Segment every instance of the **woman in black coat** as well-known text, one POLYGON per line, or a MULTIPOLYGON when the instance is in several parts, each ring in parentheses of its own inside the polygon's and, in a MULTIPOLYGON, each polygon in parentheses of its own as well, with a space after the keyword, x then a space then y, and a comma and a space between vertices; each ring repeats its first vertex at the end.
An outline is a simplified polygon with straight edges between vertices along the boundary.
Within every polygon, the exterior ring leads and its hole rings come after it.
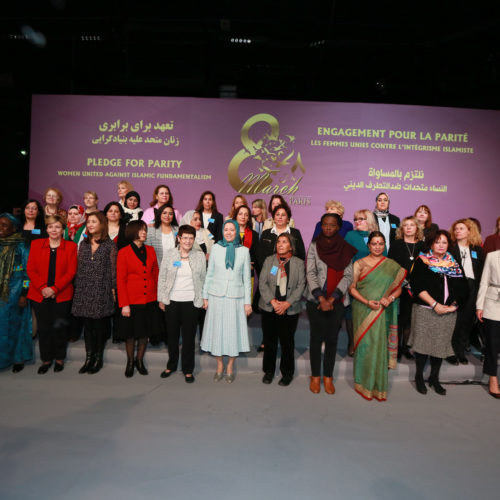
POLYGON ((475 306, 480 281, 485 259, 484 253, 481 244, 481 238, 476 224, 470 219, 460 219, 454 222, 450 230, 451 241, 450 252, 460 265, 464 271, 468 286, 469 294, 464 306, 458 310, 457 323, 453 335, 452 344, 455 355, 447 358, 448 362, 455 365, 462 364, 468 364, 468 360, 465 356, 465 352, 470 343, 471 335, 476 323, 475 306))

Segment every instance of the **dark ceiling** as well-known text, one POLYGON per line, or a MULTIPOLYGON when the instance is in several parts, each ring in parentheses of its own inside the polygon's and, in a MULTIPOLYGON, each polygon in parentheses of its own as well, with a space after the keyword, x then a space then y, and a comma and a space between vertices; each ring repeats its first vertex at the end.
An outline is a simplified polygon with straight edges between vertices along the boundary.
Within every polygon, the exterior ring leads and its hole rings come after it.
POLYGON ((107 0, 20 0, 8 2, 4 0, 0 12, 0 53, 1 159, 4 169, 15 167, 18 179, 14 186, 9 186, 9 200, 22 199, 26 195, 31 95, 35 93, 153 95, 337 101, 376 102, 498 109, 500 102, 499 2, 447 0, 428 2, 380 1, 268 0, 229 1, 107 0))

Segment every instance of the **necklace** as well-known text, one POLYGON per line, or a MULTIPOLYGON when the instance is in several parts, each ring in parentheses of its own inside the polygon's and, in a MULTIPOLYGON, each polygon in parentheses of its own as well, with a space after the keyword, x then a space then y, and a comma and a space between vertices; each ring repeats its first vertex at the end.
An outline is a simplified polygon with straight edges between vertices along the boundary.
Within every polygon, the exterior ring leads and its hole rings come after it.
POLYGON ((411 243, 411 245, 413 245, 411 252, 408 244, 405 240, 405 244, 407 248, 408 252, 410 256, 409 258, 412 262, 414 259, 415 243, 411 243))

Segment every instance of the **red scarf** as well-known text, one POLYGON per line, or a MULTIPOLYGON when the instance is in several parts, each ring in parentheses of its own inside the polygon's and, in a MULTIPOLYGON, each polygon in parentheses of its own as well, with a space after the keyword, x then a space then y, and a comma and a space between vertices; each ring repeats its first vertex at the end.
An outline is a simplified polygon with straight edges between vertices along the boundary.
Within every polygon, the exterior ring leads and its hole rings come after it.
POLYGON ((250 249, 252 245, 253 237, 253 231, 247 226, 246 225, 244 232, 243 240, 242 243, 245 247, 250 249))
POLYGON ((318 236, 315 241, 318 255, 321 260, 326 263, 329 268, 332 268, 337 271, 343 271, 357 252, 356 248, 355 248, 344 240, 338 233, 329 239, 321 232, 318 236))

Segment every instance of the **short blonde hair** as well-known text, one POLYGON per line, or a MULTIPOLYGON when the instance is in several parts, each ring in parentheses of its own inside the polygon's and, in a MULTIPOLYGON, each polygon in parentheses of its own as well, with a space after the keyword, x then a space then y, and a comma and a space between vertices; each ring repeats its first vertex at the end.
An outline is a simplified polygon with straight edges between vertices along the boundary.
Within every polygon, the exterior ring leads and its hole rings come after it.
POLYGON ((66 223, 64 218, 59 215, 50 215, 45 217, 45 225, 46 229, 50 224, 58 223, 57 222, 61 223, 63 229, 67 228, 66 227, 66 223))
POLYGON ((362 209, 357 211, 354 213, 354 218, 355 218, 360 215, 364 216, 366 218, 368 227, 368 232, 371 232, 376 231, 379 229, 374 216, 371 210, 366 209, 362 209))
POLYGON ((415 223, 417 230, 417 232, 415 236, 418 242, 419 241, 424 239, 423 227, 422 229, 422 227, 415 216, 409 216, 407 217, 406 217, 401 221, 400 226, 396 229, 395 239, 402 239, 404 238, 403 227, 405 222, 407 221, 411 221, 415 223))
POLYGON ((458 224, 463 224, 467 227, 469 231, 469 235, 467 243, 474 246, 482 246, 482 241, 477 225, 469 218, 464 219, 460 219, 455 221, 452 225, 449 232, 450 232, 451 241, 454 243, 457 241, 454 234, 454 230, 458 224))
POLYGON ((344 206, 340 201, 332 200, 328 200, 325 204, 325 210, 327 210, 330 208, 336 208, 340 213, 341 217, 343 217, 345 212, 345 210, 344 206))
POLYGON ((134 190, 133 189, 133 185, 128 181, 123 179, 118 182, 117 187, 120 187, 118 186, 123 185, 127 187, 128 191, 134 190))

